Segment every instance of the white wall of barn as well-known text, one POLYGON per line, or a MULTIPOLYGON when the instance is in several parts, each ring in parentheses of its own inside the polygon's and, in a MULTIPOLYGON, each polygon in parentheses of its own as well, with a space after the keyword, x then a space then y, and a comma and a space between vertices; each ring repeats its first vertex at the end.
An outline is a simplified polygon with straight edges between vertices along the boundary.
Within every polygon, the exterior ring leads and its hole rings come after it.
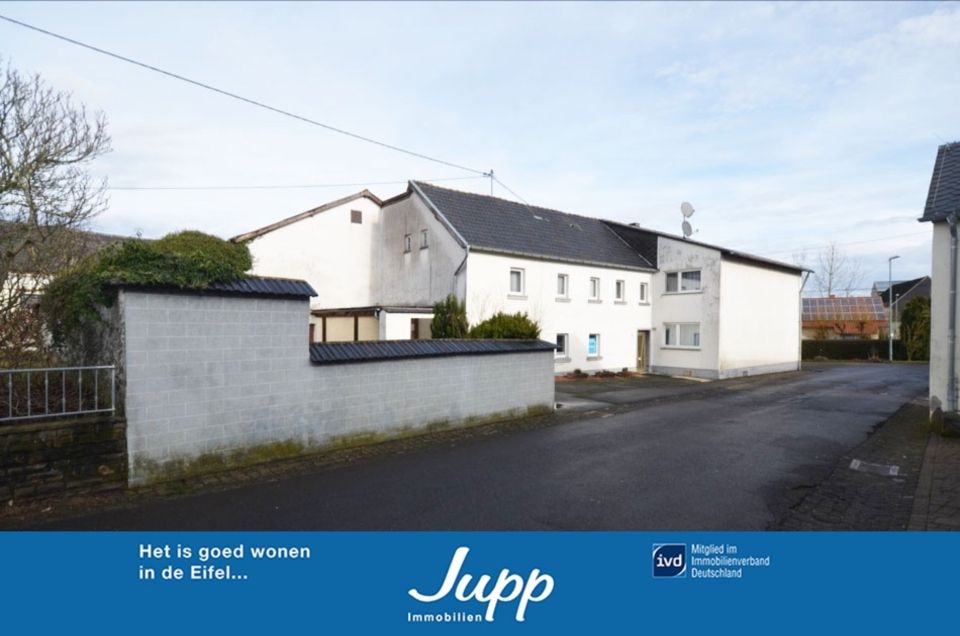
POLYGON ((369 306, 376 303, 377 289, 375 283, 379 257, 377 248, 381 213, 377 203, 365 197, 359 198, 274 230, 247 242, 253 258, 252 273, 256 275, 302 279, 310 283, 319 295, 311 300, 311 308, 322 309, 369 306), (351 220, 351 211, 361 212, 361 222, 354 224, 351 220))

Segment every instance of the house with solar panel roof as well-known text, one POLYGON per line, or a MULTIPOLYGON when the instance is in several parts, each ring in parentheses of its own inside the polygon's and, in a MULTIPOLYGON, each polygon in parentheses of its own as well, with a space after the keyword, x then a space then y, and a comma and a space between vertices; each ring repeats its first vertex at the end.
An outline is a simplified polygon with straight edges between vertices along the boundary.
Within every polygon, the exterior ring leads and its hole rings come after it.
POLYGON ((311 302, 310 342, 366 341, 429 338, 434 304, 452 293, 465 303, 469 324, 476 324, 498 312, 524 312, 540 324, 542 338, 555 344, 555 372, 635 371, 708 378, 732 377, 798 369, 800 359, 801 291, 806 271, 797 266, 631 225, 411 180, 405 192, 383 201, 366 190, 233 238, 248 245, 254 259, 253 274, 304 279, 318 292, 311 302))

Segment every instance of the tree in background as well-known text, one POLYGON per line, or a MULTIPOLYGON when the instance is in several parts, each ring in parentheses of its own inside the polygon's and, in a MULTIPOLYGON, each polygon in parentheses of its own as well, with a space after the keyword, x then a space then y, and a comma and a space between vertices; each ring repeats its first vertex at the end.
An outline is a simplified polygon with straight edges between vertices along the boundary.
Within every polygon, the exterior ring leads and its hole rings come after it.
POLYGON ((526 313, 507 314, 499 312, 490 318, 470 328, 469 337, 479 339, 522 339, 527 340, 538 339, 540 335, 540 326, 528 317, 526 313))
POLYGON ((38 296, 53 275, 77 261, 89 248, 89 236, 84 231, 91 219, 105 208, 105 183, 95 183, 86 170, 91 162, 110 149, 104 114, 89 115, 83 105, 74 103, 69 94, 47 86, 37 75, 27 77, 8 66, 0 77, 0 366, 37 364, 45 361, 45 338, 36 308, 38 296))
MULTIPOLYGON (((812 279, 816 290, 821 297, 838 296, 849 296, 856 290, 862 287, 863 277, 861 262, 845 253, 836 243, 830 242, 817 253, 813 267, 812 279)), ((807 267, 807 252, 801 252, 793 255, 793 260, 797 265, 807 267)))
POLYGON ((468 327, 465 304, 458 299, 456 295, 450 294, 442 301, 435 303, 434 308, 434 317, 431 323, 431 336, 436 339, 457 339, 466 338, 468 331, 468 327))
POLYGON ((905 347, 908 360, 928 360, 930 353, 930 334, 931 310, 929 298, 918 296, 908 302, 902 313, 900 329, 901 339, 905 347))

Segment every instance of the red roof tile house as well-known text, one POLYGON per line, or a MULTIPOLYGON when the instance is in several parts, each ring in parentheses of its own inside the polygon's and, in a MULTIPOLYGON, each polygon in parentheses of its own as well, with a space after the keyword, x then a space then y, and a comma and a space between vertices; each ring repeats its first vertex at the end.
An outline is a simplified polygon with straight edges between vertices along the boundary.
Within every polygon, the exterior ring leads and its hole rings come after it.
POLYGON ((802 299, 802 331, 804 339, 813 340, 854 339, 878 339, 887 331, 887 315, 881 299, 877 296, 864 296, 860 297, 823 297, 802 299))

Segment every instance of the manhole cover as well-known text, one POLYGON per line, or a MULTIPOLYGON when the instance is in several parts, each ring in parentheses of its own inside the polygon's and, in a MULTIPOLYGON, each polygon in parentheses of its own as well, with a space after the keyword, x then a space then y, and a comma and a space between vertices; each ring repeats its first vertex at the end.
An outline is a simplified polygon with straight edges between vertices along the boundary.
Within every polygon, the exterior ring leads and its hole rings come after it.
POLYGON ((853 459, 850 464, 849 468, 856 471, 885 476, 897 476, 899 473, 899 466, 895 465, 889 465, 866 462, 857 459, 853 459))

